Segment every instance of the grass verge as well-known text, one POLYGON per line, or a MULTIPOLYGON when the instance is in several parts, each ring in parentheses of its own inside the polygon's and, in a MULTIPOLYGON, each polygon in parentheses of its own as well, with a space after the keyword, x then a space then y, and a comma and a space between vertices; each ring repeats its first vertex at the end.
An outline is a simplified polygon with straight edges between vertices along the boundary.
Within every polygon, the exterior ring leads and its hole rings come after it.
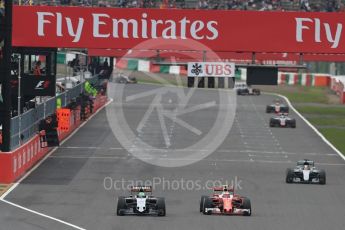
POLYGON ((328 103, 329 101, 328 92, 329 94, 329 89, 325 87, 318 87, 296 86, 258 86, 264 91, 269 92, 278 93, 285 96, 289 98, 289 100, 293 103, 328 103))
POLYGON ((328 101, 327 93, 327 89, 323 88, 315 88, 298 86, 296 92, 282 91, 284 92, 280 93, 289 98, 289 100, 293 103, 327 103, 328 101))
POLYGON ((321 87, 321 88, 316 87, 294 86, 283 86, 267 87, 263 87, 263 91, 269 92, 278 93, 287 97, 298 111, 320 131, 331 143, 345 155, 345 106, 339 105, 334 105, 334 103, 340 100, 332 94, 328 88, 321 87))
POLYGON ((310 117, 306 116, 306 117, 310 122, 316 126, 335 126, 343 128, 345 127, 345 117, 310 117))
POLYGON ((0 184, 0 196, 6 192, 9 188, 11 185, 12 184, 0 184))
POLYGON ((326 115, 341 116, 345 117, 345 106, 341 107, 325 106, 304 106, 306 105, 299 106, 297 103, 296 107, 299 111, 305 114, 309 114, 326 115))
POLYGON ((344 154, 345 152, 345 129, 329 128, 320 128, 319 130, 334 146, 340 151, 344 154))

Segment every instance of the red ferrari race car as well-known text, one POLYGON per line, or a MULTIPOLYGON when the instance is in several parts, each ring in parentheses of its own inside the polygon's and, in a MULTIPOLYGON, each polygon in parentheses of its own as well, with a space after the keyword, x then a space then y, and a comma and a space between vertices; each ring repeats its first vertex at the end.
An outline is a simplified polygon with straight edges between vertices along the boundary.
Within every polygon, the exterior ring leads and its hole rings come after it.
POLYGON ((222 185, 224 186, 214 188, 214 194, 211 196, 202 196, 200 203, 200 212, 206 215, 216 214, 227 215, 238 215, 249 216, 252 214, 251 203, 249 198, 243 197, 234 193, 234 189, 230 188, 226 185, 222 185))

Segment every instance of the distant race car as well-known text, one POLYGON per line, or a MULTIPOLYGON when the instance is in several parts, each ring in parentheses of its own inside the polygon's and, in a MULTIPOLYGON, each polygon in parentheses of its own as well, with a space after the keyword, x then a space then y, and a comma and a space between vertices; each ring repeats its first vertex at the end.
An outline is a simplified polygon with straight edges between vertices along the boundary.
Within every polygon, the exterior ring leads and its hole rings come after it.
POLYGON ((246 85, 246 84, 243 83, 241 84, 236 85, 237 96, 238 95, 260 95, 261 93, 260 89, 251 88, 251 87, 246 85))
POLYGON ((251 203, 250 199, 236 194, 234 194, 234 189, 230 188, 226 185, 222 185, 224 186, 214 188, 214 194, 211 196, 202 196, 200 203, 200 212, 206 215, 216 214, 227 215, 238 215, 249 216, 252 214, 251 203))
POLYGON ((284 104, 278 99, 279 100, 275 100, 274 104, 268 105, 266 107, 266 113, 289 113, 289 108, 288 106, 284 104))
POLYGON ((270 127, 287 127, 296 128, 296 120, 293 118, 288 117, 288 115, 283 113, 282 113, 277 116, 270 118, 270 122, 269 123, 270 127))
POLYGON ((297 166, 294 168, 288 168, 286 174, 286 183, 311 183, 326 184, 326 174, 324 170, 316 168, 313 161, 306 159, 297 162, 297 166))
POLYGON ((137 79, 134 77, 130 77, 120 73, 115 79, 116 84, 117 83, 124 84, 133 84, 137 83, 137 79))
POLYGON ((118 198, 117 209, 117 216, 121 216, 129 214, 136 215, 151 215, 164 216, 166 215, 165 200, 163 197, 156 197, 152 196, 152 187, 148 186, 136 186, 131 188, 131 194, 126 197, 121 196, 118 198))

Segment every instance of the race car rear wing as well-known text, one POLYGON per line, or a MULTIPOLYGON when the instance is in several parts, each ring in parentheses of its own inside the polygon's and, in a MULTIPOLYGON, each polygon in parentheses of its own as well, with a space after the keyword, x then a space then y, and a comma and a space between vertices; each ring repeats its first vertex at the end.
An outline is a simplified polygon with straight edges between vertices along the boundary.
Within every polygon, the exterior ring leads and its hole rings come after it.
POLYGON ((282 116, 286 116, 290 115, 286 112, 279 112, 278 114, 279 116, 284 115, 282 116))
POLYGON ((226 186, 228 185, 224 185, 222 186, 215 187, 214 186, 213 191, 216 192, 231 191, 234 192, 234 188, 232 187, 226 186))
POLYGON ((311 166, 314 166, 314 161, 306 159, 304 160, 299 160, 297 163, 297 165, 302 166, 305 164, 307 164, 311 166))
POLYGON ((131 192, 133 193, 142 192, 148 192, 152 193, 152 186, 132 186, 131 188, 131 192))

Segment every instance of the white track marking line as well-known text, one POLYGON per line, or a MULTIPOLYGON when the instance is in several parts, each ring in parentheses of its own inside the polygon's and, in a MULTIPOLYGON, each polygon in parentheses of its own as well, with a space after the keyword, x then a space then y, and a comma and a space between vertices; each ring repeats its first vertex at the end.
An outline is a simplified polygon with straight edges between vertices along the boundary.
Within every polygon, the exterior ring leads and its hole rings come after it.
MULTIPOLYGON (((68 155, 64 156, 51 156, 51 158, 73 159, 85 159, 83 158, 90 159, 126 159, 128 158, 113 156, 94 156, 90 157, 76 156, 71 156, 68 155)), ((250 161, 246 159, 204 159, 199 161, 214 162, 263 162, 260 160, 252 160, 250 161)), ((162 157, 157 157, 154 159, 163 159, 171 161, 184 161, 187 159, 182 158, 181 159, 162 157)), ((150 156, 149 156, 145 158, 140 158, 142 159, 149 160, 154 158, 150 156)), ((273 163, 280 162, 282 161, 273 161, 273 163)), ((190 160, 196 160, 192 158, 191 158, 187 158, 190 160)), ((287 163, 291 163, 290 161, 286 162, 287 163)), ((133 157, 133 159, 138 159, 134 157, 133 157)), ((270 162, 272 161, 267 161, 270 162)))
MULTIPOLYGON (((154 111, 158 105, 157 106, 153 106, 151 103, 149 107, 147 110, 144 115, 144 116, 141 120, 137 127, 136 131, 140 133, 141 133, 143 128, 147 125, 147 121, 148 121, 151 115, 154 111)), ((157 97, 157 95, 153 100, 152 102, 156 104, 161 100, 161 97, 157 97)))
MULTIPOLYGON (((277 154, 297 155, 301 154, 302 155, 324 156, 338 156, 338 154, 334 153, 314 153, 312 152, 306 153, 298 152, 300 153, 294 152, 276 151, 252 150, 248 149, 244 150, 243 149, 239 150, 229 149, 220 149, 215 151, 215 153, 246 153, 277 154)), ((109 147, 111 148, 97 147, 77 146, 67 146, 65 147, 59 147, 59 149, 87 149, 108 150, 121 150, 128 151, 124 148, 120 147, 109 147)), ((172 149, 175 151, 194 151, 203 152, 210 151, 207 149, 190 149, 186 150, 182 149, 181 150, 177 149, 172 149)), ((149 150, 155 152, 161 152, 164 150, 158 149, 145 149, 145 148, 142 150, 149 150)), ((99 154, 102 155, 107 155, 111 156, 113 155, 107 154, 99 154)))
MULTIPOLYGON (((34 171, 48 158, 59 148, 55 147, 42 159, 30 170, 17 182, 12 185, 0 198, 0 201, 7 203, 13 206, 18 207, 29 212, 33 213, 38 215, 45 216, 50 219, 55 220, 61 223, 65 223, 70 226, 72 226, 72 225, 66 222, 61 221, 52 217, 47 216, 45 215, 21 206, 6 200, 5 201, 5 197, 9 195, 16 187, 34 171)), ((61 145, 65 143, 68 140, 84 126, 88 123, 87 121, 91 119, 101 111, 113 101, 111 98, 107 103, 100 108, 93 114, 88 118, 88 120, 83 123, 76 129, 65 139, 61 141, 61 145)), ((74 226, 78 229, 83 229, 76 226, 74 226)))
POLYGON ((344 166, 345 164, 339 163, 316 163, 314 164, 319 165, 334 166, 344 166))
POLYGON ((262 155, 248 154, 249 157, 253 158, 253 157, 268 158, 289 158, 287 157, 289 156, 280 154, 278 155, 262 155))
POLYGON ((2 200, 3 202, 28 212, 41 216, 45 218, 50 219, 52 220, 60 223, 71 227, 80 230, 85 230, 87 229, 83 228, 80 227, 67 222, 50 216, 44 214, 27 208, 11 202, 6 200, 2 200))
POLYGON ((177 112, 177 116, 180 116, 185 114, 190 113, 197 111, 206 109, 217 106, 216 102, 214 101, 210 102, 202 104, 201 104, 191 107, 188 108, 177 112))
MULTIPOLYGON (((242 162, 247 163, 245 162, 254 163, 280 163, 289 164, 294 163, 290 160, 286 160, 282 161, 282 160, 278 161, 264 160, 260 160, 251 158, 250 160, 244 159, 230 159, 226 158, 228 159, 204 159, 199 161, 202 162, 218 162, 222 163, 235 162, 242 162)), ((65 156, 51 156, 51 158, 64 159, 93 159, 97 160, 97 159, 101 160, 106 159, 120 159, 124 160, 129 158, 124 157, 112 156, 91 156, 93 157, 73 156, 67 155, 65 156)), ((182 158, 180 159, 171 158, 163 157, 159 157, 154 159, 162 159, 170 161, 184 161, 187 160, 182 158)), ((315 163, 319 165, 340 166, 345 166, 345 164, 337 163, 315 163)), ((149 160, 150 160, 154 158, 151 156, 147 156, 140 159, 149 160)), ((286 159, 286 155, 282 155, 278 158, 282 158, 286 159)), ((141 160, 134 157, 132 159, 141 161, 141 160)), ((197 160, 192 158, 188 158, 188 160, 197 160)))
POLYGON ((169 148, 171 145, 171 140, 170 140, 166 124, 163 114, 164 109, 163 111, 162 105, 161 105, 157 107, 158 118, 161 128, 162 132, 166 147, 169 148))
POLYGON ((298 116, 314 131, 326 144, 330 147, 344 160, 345 160, 345 156, 331 143, 311 124, 302 114, 297 111, 291 103, 288 98, 282 95, 274 93, 266 93, 266 92, 263 94, 270 95, 278 96, 282 98, 283 98, 298 116))
MULTIPOLYGON (((283 149, 278 140, 272 132, 271 128, 267 126, 267 122, 265 118, 262 114, 262 113, 258 111, 257 107, 252 98, 252 97, 249 98, 250 104, 247 106, 253 108, 256 115, 255 117, 262 122, 260 122, 256 123, 255 127, 255 129, 253 125, 248 126, 244 129, 250 133, 250 129, 251 130, 255 132, 260 128, 262 131, 263 129, 262 134, 258 135, 267 137, 264 139, 266 144, 265 146, 269 146, 274 149, 276 149, 277 155, 275 156, 274 157, 280 157, 285 159, 288 158, 288 154, 282 155, 282 153, 283 149)), ((247 150, 248 149, 256 149, 259 147, 257 146, 262 146, 262 139, 256 138, 245 138, 247 143, 251 143, 246 145, 247 150), (260 141, 259 143, 257 142, 260 141)), ((248 154, 248 156, 252 161, 254 156, 256 157, 269 158, 273 156, 270 156, 258 155, 248 154)), ((248 116, 247 119, 252 119, 251 116, 248 116)), ((243 134, 242 132, 242 136, 247 136, 243 134)))
POLYGON ((167 116, 166 117, 172 120, 174 124, 176 123, 192 132, 195 134, 200 136, 203 133, 200 130, 190 125, 186 122, 176 117, 177 116, 173 114, 169 114, 167 113, 163 115, 167 116))

